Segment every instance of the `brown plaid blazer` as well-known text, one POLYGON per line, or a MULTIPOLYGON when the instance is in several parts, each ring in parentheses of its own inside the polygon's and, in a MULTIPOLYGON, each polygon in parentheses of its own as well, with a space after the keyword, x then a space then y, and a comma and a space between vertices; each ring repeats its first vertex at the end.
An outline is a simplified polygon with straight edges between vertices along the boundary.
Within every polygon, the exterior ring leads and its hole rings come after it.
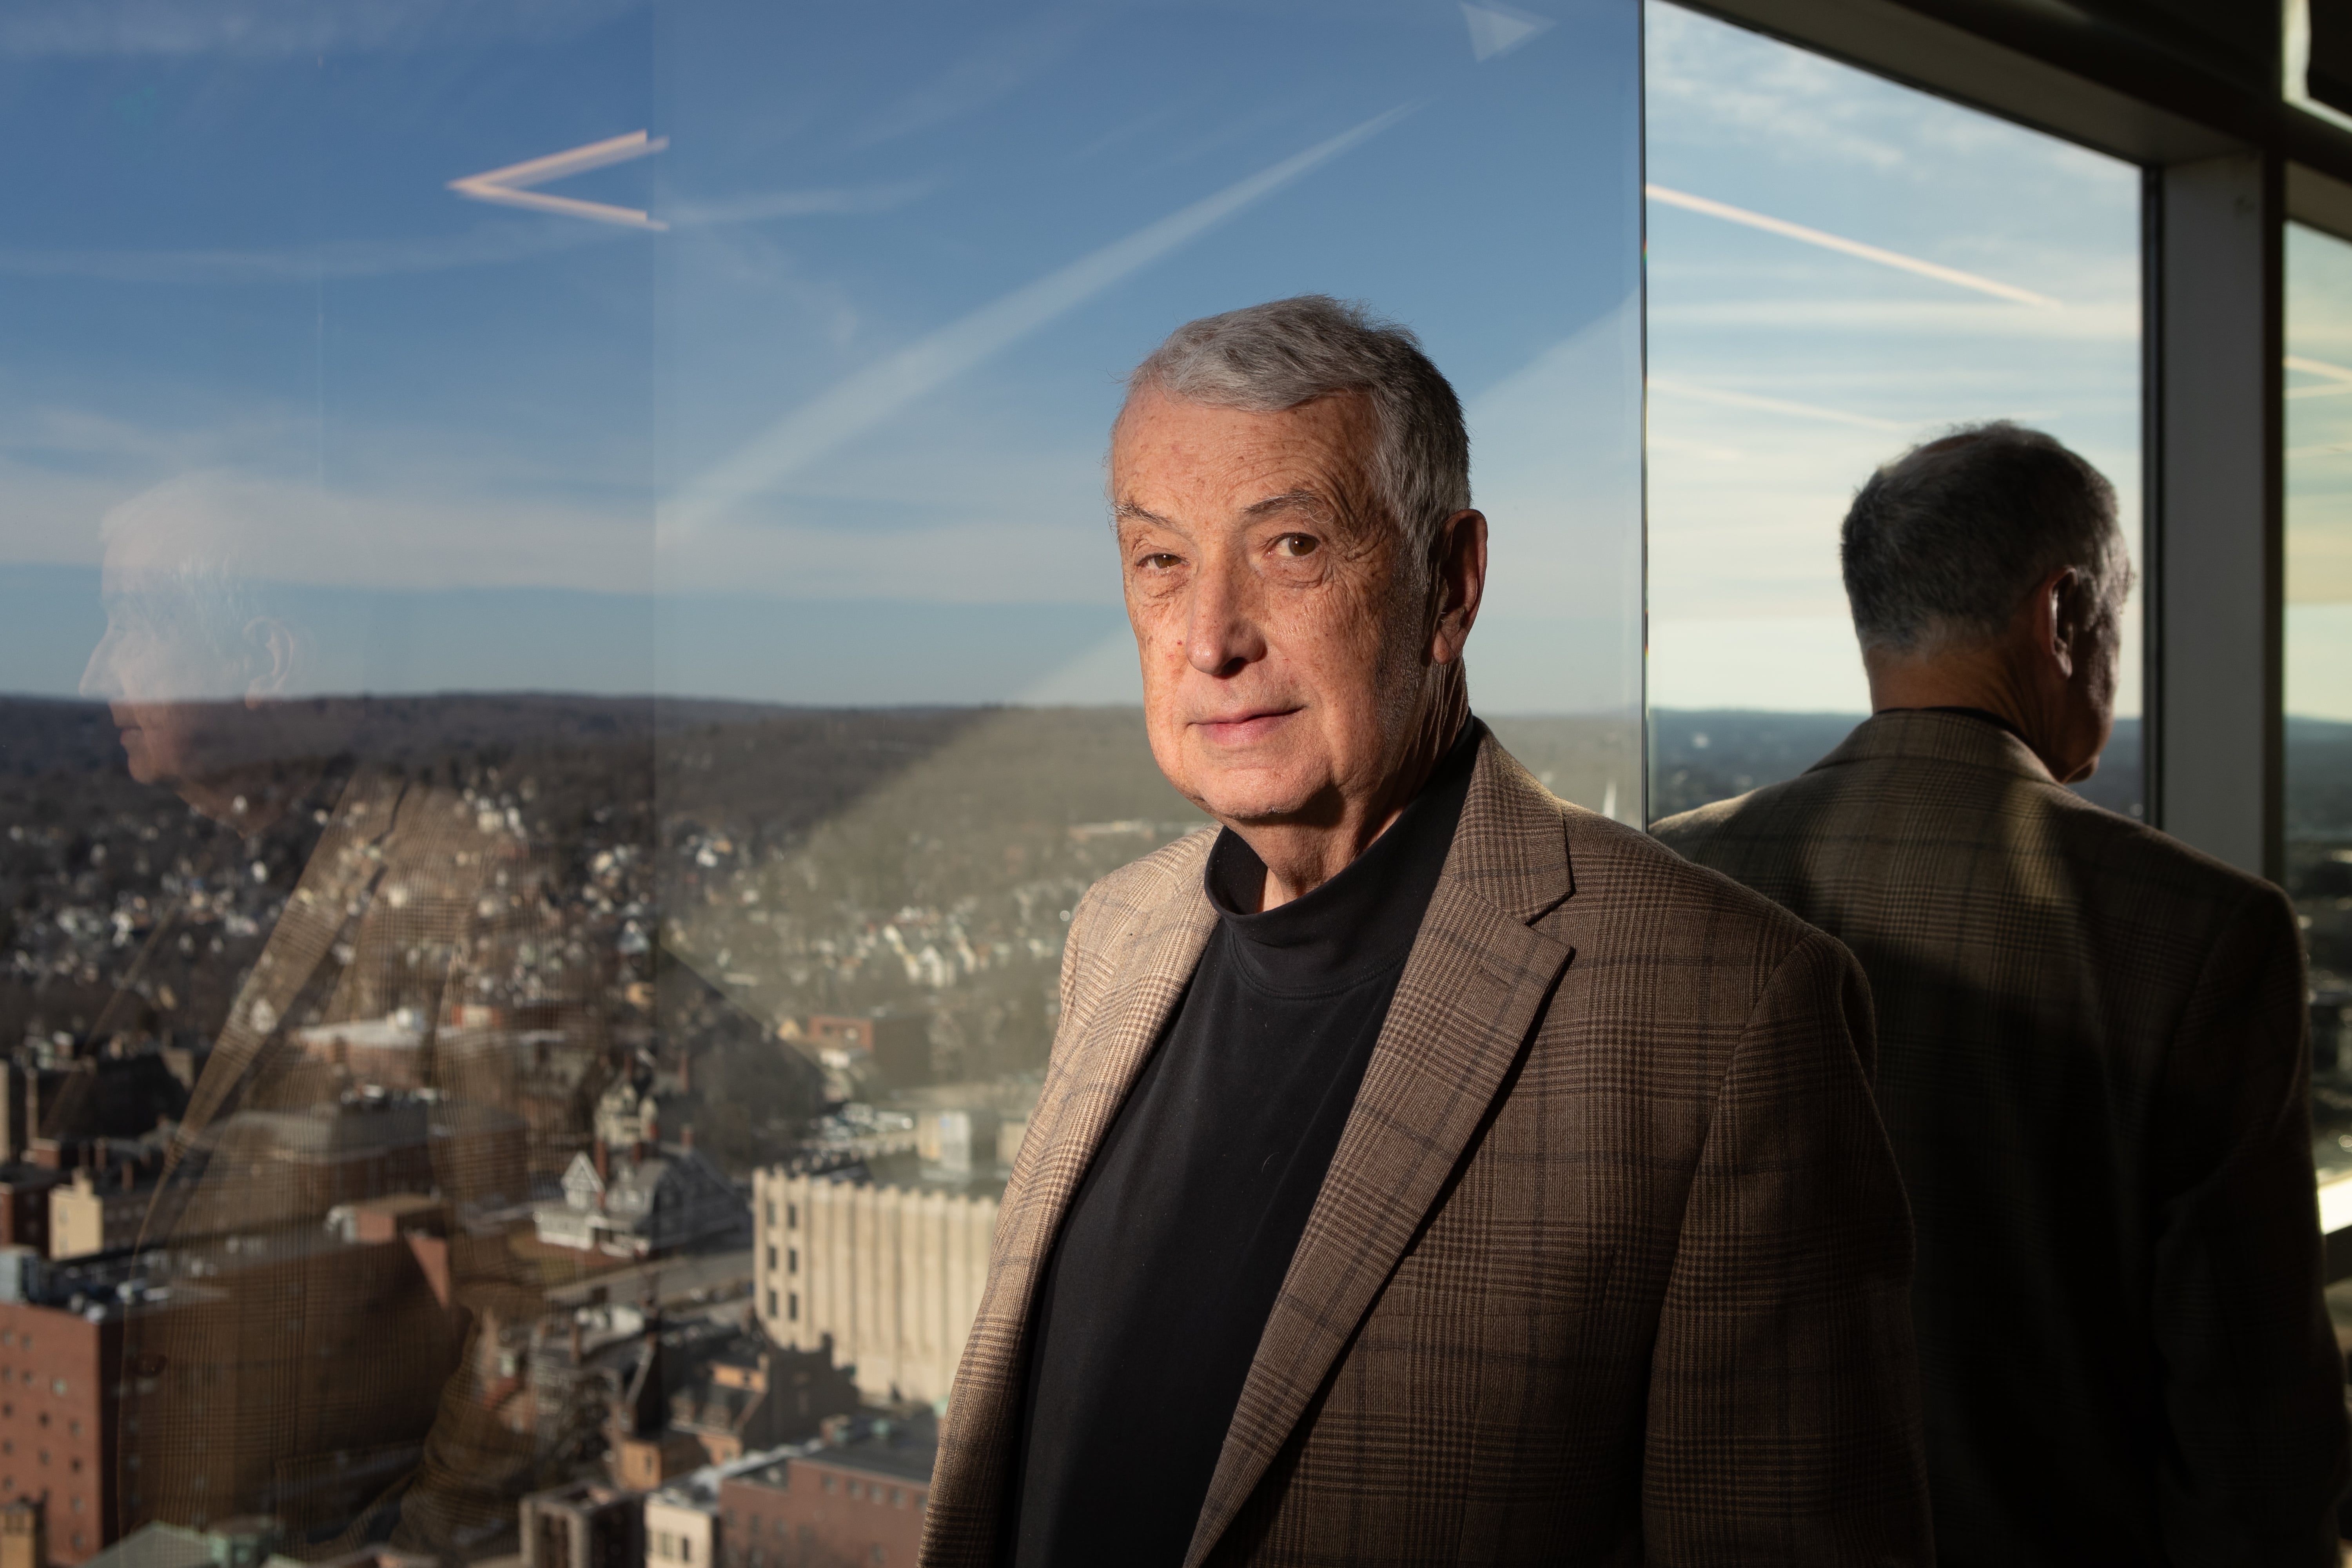
POLYGON ((2332 1563, 2347 1442, 2339 1362, 2320 1293, 2301 952, 2291 909, 2279 891, 2060 787, 2026 745, 1991 724, 1958 715, 1911 710, 1875 716, 1803 776, 1658 824, 1657 837, 1696 860, 1730 874, 1846 942, 1869 973, 1879 1028, 1878 1094, 1919 1227, 1915 1302, 1938 1549, 1946 1564, 2332 1563))
MULTIPOLYGON (((1482 748, 1457 834, 1342 1137, 1256 1352, 1186 1558, 1198 1563, 1907 1563, 1929 1561, 1906 1291, 1911 1243, 1906 1205, 1868 1088, 1871 1016, 1857 966, 1839 944, 1628 828, 1554 800, 1489 737, 1482 748)), ((1043 1096, 1003 1202, 987 1286, 944 1421, 922 1557, 933 1568, 993 1565, 1020 1415, 1024 1334, 1034 1289, 1076 1186, 1193 970, 1214 920, 1202 883, 1211 836, 1200 833, 1106 878, 1078 908, 1065 956, 1060 1023, 1043 1096)))

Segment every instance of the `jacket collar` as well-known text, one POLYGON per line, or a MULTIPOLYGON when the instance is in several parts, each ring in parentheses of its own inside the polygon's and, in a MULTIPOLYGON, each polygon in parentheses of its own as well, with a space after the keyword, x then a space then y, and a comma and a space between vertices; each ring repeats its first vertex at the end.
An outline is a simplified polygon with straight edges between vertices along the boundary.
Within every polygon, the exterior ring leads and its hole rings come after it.
MULTIPOLYGON (((1348 1122, 1256 1351, 1185 1560, 1196 1566, 1214 1547, 1290 1435, 1470 1144, 1571 955, 1570 947, 1529 927, 1574 890, 1560 805, 1489 735, 1483 741, 1452 849, 1411 952, 1348 1122)), ((1100 955, 1119 976, 1050 1074, 998 1222, 994 1269, 966 1354, 967 1375, 949 1416, 956 1439, 943 1449, 934 1499, 966 1498, 953 1561, 992 1562, 1018 1426, 1023 1345, 1037 1283, 1075 1192, 1191 978, 1217 918, 1201 881, 1212 837, 1202 833, 1171 855, 1112 939, 1125 951, 1100 955)))
POLYGON ((2045 783, 2057 782, 2026 742, 1990 722, 1959 714, 1925 710, 1894 710, 1874 714, 1861 724, 1808 772, 1853 763, 1901 758, 1988 768, 2045 783))
POLYGON ((1573 893, 1566 830, 1557 802, 1488 736, 1484 740, 1451 852, 1407 962, 1348 1121, 1258 1345, 1184 1562, 1198 1568, 1265 1474, 1462 1160, 1573 952, 1530 924, 1573 893))

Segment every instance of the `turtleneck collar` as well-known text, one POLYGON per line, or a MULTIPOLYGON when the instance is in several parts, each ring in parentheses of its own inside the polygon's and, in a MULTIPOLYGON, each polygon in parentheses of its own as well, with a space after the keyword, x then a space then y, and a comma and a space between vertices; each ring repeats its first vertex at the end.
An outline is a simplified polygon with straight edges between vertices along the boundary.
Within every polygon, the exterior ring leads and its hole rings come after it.
POLYGON ((1230 828, 1219 833, 1205 871, 1205 888, 1223 925, 1228 951, 1248 980, 1266 991, 1297 995, 1344 990, 1400 962, 1412 946, 1453 842, 1486 726, 1473 716, 1465 724, 1417 795, 1381 835, 1338 875, 1311 891, 1270 910, 1255 911, 1266 872, 1262 859, 1230 828))

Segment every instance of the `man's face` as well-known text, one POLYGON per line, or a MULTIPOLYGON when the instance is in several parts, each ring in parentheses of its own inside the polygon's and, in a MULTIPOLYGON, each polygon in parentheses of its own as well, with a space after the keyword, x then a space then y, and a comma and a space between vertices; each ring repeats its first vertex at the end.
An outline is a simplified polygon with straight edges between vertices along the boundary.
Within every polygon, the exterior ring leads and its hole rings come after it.
POLYGON ((1110 470, 1128 612, 1139 646, 1149 734, 1156 760, 1173 785, 1212 815, 1228 823, 1337 820, 1341 801, 1376 795, 1399 763, 1422 700, 1424 583, 1375 498, 1367 459, 1376 447, 1376 416, 1361 395, 1336 395, 1278 413, 1255 413, 1182 402, 1146 388, 1129 404, 1114 434, 1110 470))
POLYGON ((234 651, 222 649, 205 632, 197 599, 173 567, 164 542, 146 531, 120 536, 108 546, 100 582, 109 625, 81 676, 82 695, 105 700, 120 732, 130 773, 139 783, 170 784, 202 774, 221 742, 219 733, 245 689, 247 675, 234 651))

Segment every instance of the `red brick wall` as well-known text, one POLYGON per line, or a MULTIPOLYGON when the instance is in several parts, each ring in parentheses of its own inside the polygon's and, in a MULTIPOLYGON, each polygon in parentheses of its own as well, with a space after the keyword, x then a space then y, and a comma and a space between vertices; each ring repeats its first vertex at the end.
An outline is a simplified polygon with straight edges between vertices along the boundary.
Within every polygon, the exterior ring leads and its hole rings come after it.
POLYGON ((928 1486, 815 1458, 789 1460, 785 1488, 731 1480, 720 1489, 724 1568, 753 1568, 756 1549, 758 1568, 912 1568, 919 1552, 928 1486))
POLYGON ((48 1185, 28 1182, 9 1184, 0 1192, 0 1245, 20 1245, 31 1247, 46 1258, 48 1250, 48 1185))
POLYGON ((52 1563, 73 1565, 116 1540, 114 1405, 108 1390, 120 1376, 121 1334, 119 1322, 92 1323, 63 1309, 0 1302, 0 1496, 46 1499, 47 1542, 52 1563))

